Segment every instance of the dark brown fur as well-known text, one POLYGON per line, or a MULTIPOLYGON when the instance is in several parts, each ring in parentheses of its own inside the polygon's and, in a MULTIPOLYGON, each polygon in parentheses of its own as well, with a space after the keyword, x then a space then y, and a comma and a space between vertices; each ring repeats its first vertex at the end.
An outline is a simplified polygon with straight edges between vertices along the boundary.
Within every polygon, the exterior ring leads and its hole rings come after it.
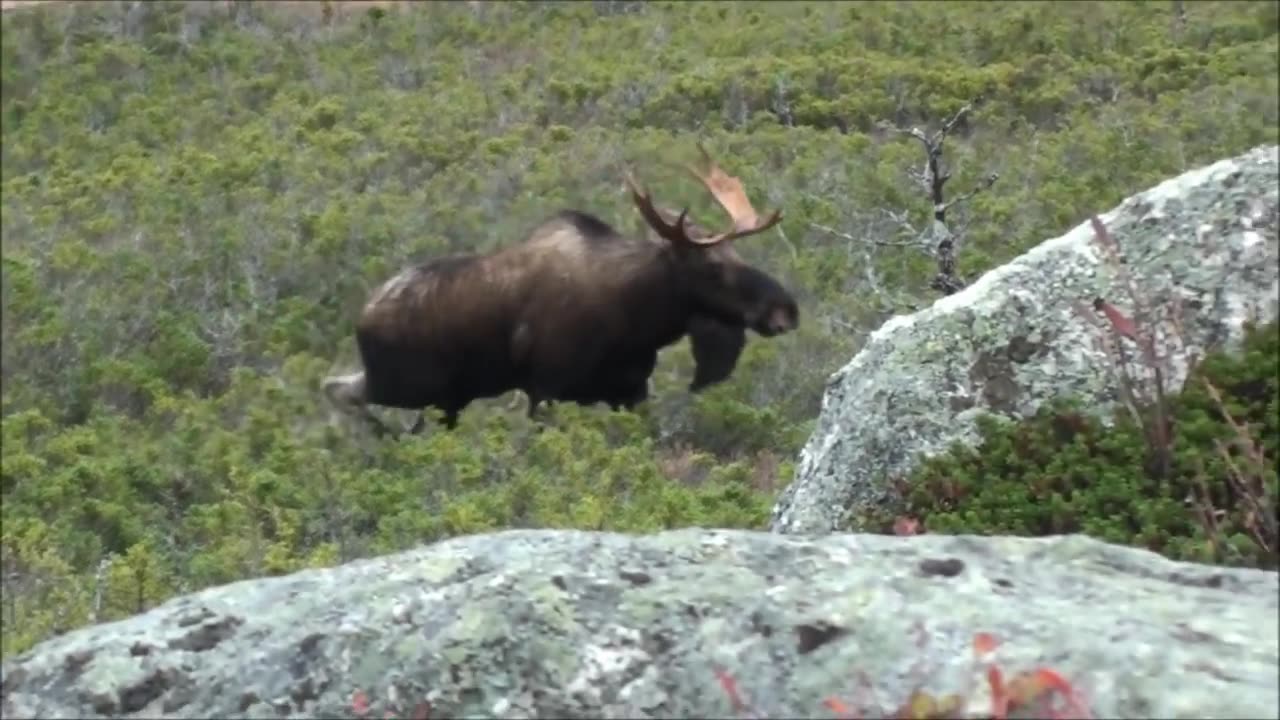
POLYGON ((367 404, 406 409, 440 408, 447 427, 455 427, 459 413, 472 401, 520 389, 528 395, 531 415, 542 400, 604 401, 615 407, 629 407, 647 397, 647 384, 660 350, 701 327, 707 339, 693 341, 706 367, 692 384, 701 387, 729 376, 748 327, 768 336, 792 330, 799 320, 794 300, 773 278, 743 262, 728 242, 704 246, 657 237, 623 237, 610 225, 590 214, 566 209, 542 224, 523 242, 486 255, 466 254, 436 259, 406 270, 380 286, 365 306, 355 332, 364 371, 349 376, 326 378, 325 391, 334 403, 386 430, 368 411, 367 404))

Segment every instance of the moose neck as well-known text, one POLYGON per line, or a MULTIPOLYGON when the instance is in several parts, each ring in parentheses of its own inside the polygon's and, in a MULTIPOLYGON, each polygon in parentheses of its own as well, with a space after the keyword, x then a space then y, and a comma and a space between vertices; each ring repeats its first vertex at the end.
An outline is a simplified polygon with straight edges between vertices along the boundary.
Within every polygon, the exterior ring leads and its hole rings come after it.
POLYGON ((629 331, 628 345, 663 347, 677 341, 685 332, 689 315, 696 311, 698 304, 692 283, 697 281, 687 264, 660 244, 644 242, 630 245, 626 254, 617 258, 621 293, 628 311, 629 331))

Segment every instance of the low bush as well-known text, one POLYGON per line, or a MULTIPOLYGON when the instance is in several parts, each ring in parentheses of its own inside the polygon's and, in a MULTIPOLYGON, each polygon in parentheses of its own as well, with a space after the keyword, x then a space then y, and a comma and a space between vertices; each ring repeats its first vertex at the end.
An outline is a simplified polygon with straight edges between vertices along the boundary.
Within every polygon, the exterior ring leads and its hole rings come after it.
POLYGON ((1248 328, 1241 352, 1213 352, 1194 370, 1182 391, 1165 397, 1168 463, 1159 457, 1166 449, 1153 446, 1143 419, 1155 415, 1151 402, 1141 405, 1138 417, 1123 407, 1104 419, 1069 398, 1046 404, 1033 416, 1015 424, 989 416, 979 419, 981 442, 972 448, 958 444, 947 452, 929 459, 903 483, 906 514, 920 521, 928 532, 1029 535, 1084 533, 1107 541, 1151 549, 1173 559, 1273 569, 1278 568, 1276 501, 1279 496, 1276 459, 1280 454, 1280 383, 1275 372, 1280 360, 1280 328, 1275 324, 1248 328))

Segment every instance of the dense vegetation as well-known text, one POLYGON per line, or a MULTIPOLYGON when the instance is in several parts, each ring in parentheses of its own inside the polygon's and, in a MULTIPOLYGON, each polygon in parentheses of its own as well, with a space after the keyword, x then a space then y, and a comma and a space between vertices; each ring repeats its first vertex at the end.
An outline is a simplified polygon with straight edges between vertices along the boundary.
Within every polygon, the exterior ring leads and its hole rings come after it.
POLYGON ((1172 432, 1167 443, 1151 443, 1146 432, 1155 402, 1144 403, 1137 415, 1119 408, 1106 426, 1071 397, 1043 406, 1035 416, 1018 423, 1002 422, 993 417, 980 418, 982 441, 977 447, 954 446, 949 452, 926 459, 904 484, 907 515, 923 522, 930 532, 1027 535, 1034 536, 1081 532, 1112 542, 1149 548, 1174 559, 1280 569, 1276 509, 1280 486, 1275 459, 1280 456, 1280 329, 1275 322, 1248 331, 1241 353, 1212 352, 1198 367, 1182 391, 1167 398, 1165 412, 1172 432), (1167 448, 1168 463, 1159 461, 1167 448))
POLYGON ((970 278, 1163 178, 1277 138, 1277 4, 1190 2, 1181 20, 1163 3, 502 3, 418 3, 359 12, 331 3, 88 3, 6 12, 3 24, 3 570, 6 656, 64 629, 121 616, 206 585, 341 561, 465 532, 523 525, 646 530, 686 524, 759 527, 817 412, 824 381, 884 318, 930 302, 931 259, 895 244, 913 239, 890 212, 924 228, 930 201, 906 172, 921 161, 920 145, 878 124, 935 126, 972 99, 983 98, 946 146, 957 193, 996 171, 1000 181, 955 211, 967 230, 960 271, 970 278), (696 218, 715 221, 711 200, 678 170, 700 137, 763 206, 787 211, 779 230, 742 242, 742 253, 794 287, 803 305, 802 331, 776 340, 752 339, 734 380, 694 398, 685 393, 691 358, 683 344, 663 353, 652 404, 635 414, 563 406, 541 434, 503 400, 472 406, 459 430, 386 445, 332 419, 317 390, 322 376, 354 366, 351 324, 367 291, 403 264, 448 250, 509 244, 561 205, 584 207, 630 231, 640 225, 619 184, 619 167, 629 163, 665 203, 689 203, 696 218))

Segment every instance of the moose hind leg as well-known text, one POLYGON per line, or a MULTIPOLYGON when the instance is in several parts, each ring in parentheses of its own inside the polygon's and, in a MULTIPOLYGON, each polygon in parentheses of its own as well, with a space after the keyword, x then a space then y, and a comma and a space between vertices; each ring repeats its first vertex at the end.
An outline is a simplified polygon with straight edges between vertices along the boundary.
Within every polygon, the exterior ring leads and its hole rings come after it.
POLYGON ((364 372, 357 372, 346 375, 327 377, 323 382, 323 391, 331 404, 344 414, 363 420, 371 427, 376 436, 380 438, 389 435, 397 438, 399 434, 374 415, 368 407, 366 376, 364 372))
POLYGON ((527 401, 525 411, 526 417, 530 420, 538 420, 543 413, 548 401, 544 398, 542 394, 532 390, 523 391, 527 401))

